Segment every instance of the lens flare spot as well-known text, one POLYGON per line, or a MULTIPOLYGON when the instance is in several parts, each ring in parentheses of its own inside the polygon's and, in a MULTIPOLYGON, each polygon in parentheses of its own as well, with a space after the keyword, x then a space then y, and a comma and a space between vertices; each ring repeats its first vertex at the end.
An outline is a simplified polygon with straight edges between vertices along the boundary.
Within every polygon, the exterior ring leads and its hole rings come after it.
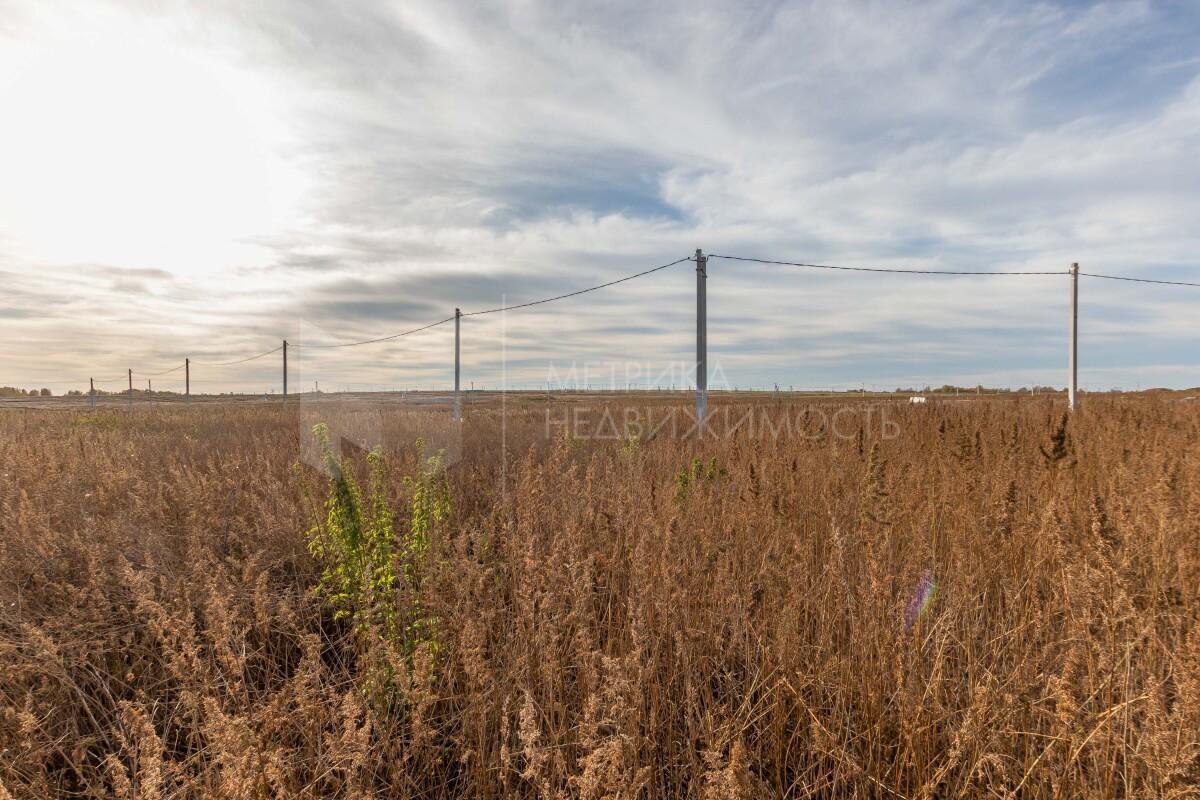
POLYGON ((911 628, 917 621, 923 617, 932 604, 937 595, 938 587, 931 570, 926 568, 917 584, 906 606, 904 616, 906 628, 911 628))

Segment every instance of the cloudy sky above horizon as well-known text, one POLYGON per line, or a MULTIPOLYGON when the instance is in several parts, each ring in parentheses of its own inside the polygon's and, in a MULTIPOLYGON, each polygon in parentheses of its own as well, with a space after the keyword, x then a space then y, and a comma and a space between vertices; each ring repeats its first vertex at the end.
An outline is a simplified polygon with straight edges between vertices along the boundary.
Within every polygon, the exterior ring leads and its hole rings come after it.
MULTIPOLYGON (((1063 270, 1077 260, 1085 271, 1200 282, 1200 8, 1189 2, 968 2, 491 3, 93 2, 0 1, 0 385, 86 388, 87 377, 144 379, 193 358, 193 391, 278 389, 277 355, 231 367, 206 367, 294 342, 292 387, 447 386, 452 380, 452 325, 377 345, 332 350, 302 347, 384 336, 466 311, 540 299, 676 260, 696 250, 818 263, 962 270, 1063 270)), ((1065 383, 1068 283, 1065 275, 957 278, 846 273, 710 260, 708 341, 717 385, 819 387, 1065 383)), ((596 383, 686 382, 694 345, 694 273, 687 262, 639 280, 532 310, 463 320, 463 378, 479 386, 534 385, 565 378, 596 383)), ((1200 289, 1081 279, 1081 382, 1086 389, 1200 386, 1200 289)), ((156 388, 179 388, 181 372, 156 377, 156 388)))

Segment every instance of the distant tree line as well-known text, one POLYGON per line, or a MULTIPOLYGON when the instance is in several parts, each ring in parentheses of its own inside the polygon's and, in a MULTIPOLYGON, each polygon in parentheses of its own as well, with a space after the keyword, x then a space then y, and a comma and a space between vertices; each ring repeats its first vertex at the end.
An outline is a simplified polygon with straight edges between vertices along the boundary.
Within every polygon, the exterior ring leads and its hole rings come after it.
POLYGON ((897 387, 894 393, 922 393, 951 394, 970 393, 974 392, 983 393, 1041 394, 1064 391, 1063 389, 1047 386, 1036 385, 1031 388, 1023 387, 1015 389, 990 387, 979 385, 969 387, 946 384, 935 388, 927 385, 922 388, 902 387, 897 387))
MULTIPOLYGON (((0 386, 0 398, 29 397, 50 397, 54 394, 49 388, 33 389, 25 389, 8 386, 0 386)), ((133 389, 134 397, 149 397, 177 395, 179 392, 155 390, 151 393, 144 389, 133 389)), ((126 389, 111 391, 97 389, 94 393, 98 396, 115 396, 126 397, 130 392, 126 389)), ((66 392, 63 396, 70 397, 84 397, 89 395, 89 391, 73 389, 66 392)))
POLYGON ((0 387, 0 397, 47 397, 52 396, 51 390, 47 388, 27 390, 8 386, 0 387))

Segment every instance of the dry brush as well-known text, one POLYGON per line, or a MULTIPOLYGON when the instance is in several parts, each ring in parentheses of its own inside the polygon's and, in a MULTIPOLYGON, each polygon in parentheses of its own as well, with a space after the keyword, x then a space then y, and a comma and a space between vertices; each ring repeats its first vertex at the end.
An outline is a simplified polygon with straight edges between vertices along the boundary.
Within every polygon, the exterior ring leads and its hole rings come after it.
POLYGON ((367 584, 337 571, 339 602, 327 591, 331 542, 349 553, 358 534, 328 539, 330 474, 301 459, 311 424, 292 407, 218 408, 111 413, 23 412, 0 415, 0 798, 348 798, 1187 797, 1200 791, 1200 410, 1186 402, 1098 398, 1067 423, 1051 399, 888 407, 896 437, 852 414, 836 436, 799 403, 763 401, 754 413, 791 414, 791 431, 748 425, 714 437, 573 435, 535 406, 472 409, 459 439, 444 409, 328 408, 326 421, 346 436, 341 449, 374 541, 367 584), (430 447, 451 441, 454 458, 430 465, 430 447), (384 444, 370 460, 359 428, 384 444), (396 539, 378 540, 383 518, 396 539))

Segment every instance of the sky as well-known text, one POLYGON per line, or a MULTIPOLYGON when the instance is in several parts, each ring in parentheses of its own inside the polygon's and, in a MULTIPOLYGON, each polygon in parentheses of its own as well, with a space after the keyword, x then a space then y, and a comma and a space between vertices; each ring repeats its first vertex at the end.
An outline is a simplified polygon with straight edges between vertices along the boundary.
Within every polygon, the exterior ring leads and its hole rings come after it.
MULTIPOLYGON (((222 367, 289 342, 290 388, 446 388, 453 380, 453 324, 361 348, 311 347, 386 336, 465 312, 521 303, 601 283, 703 251, 785 261, 938 270, 1052 271, 1056 275, 949 277, 827 271, 717 259, 708 261, 710 386, 814 388, 1066 384, 1070 263, 1101 274, 1200 282, 1200 7, 1191 2, 660 2, 414 2, 339 4, 288 1, 128 2, 0 1, 0 385, 120 389, 131 367, 138 387, 181 389, 183 358, 192 358, 192 391, 279 391, 280 354, 222 367)), ((560 302, 462 320, 463 386, 690 384, 695 338, 695 265, 687 261, 643 278, 560 302)), ((1080 278, 1080 384, 1086 389, 1200 386, 1200 289, 1080 278)))

